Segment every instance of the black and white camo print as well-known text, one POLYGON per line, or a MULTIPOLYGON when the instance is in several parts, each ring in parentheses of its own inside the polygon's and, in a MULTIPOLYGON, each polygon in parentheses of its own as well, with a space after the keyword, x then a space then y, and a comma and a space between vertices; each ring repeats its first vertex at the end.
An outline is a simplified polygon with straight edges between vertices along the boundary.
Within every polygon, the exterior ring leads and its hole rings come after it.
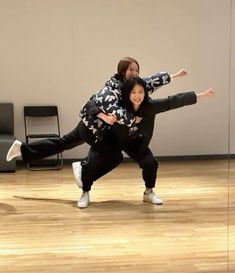
MULTIPOLYGON (((115 74, 111 79, 107 81, 104 88, 92 96, 91 100, 95 101, 98 108, 104 113, 108 115, 112 115, 116 117, 119 123, 129 127, 133 126, 135 121, 135 116, 132 114, 127 112, 127 110, 118 105, 122 98, 121 95, 120 86, 122 83, 119 79, 118 74, 115 74)), ((86 105, 84 105, 80 113, 80 117, 89 130, 91 130, 95 136, 97 141, 102 138, 106 130, 110 129, 110 125, 106 123, 102 120, 96 117, 96 115, 90 115, 87 110, 86 105)), ((170 75, 166 72, 161 72, 142 79, 146 82, 146 87, 148 92, 152 93, 162 86, 170 83, 171 79, 170 75)))

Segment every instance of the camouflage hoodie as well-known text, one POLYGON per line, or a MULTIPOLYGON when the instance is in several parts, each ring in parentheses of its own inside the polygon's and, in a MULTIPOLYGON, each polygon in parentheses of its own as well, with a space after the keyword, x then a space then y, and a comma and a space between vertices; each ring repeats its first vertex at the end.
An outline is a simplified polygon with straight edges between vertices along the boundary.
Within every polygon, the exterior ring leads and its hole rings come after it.
MULTIPOLYGON (((127 112, 127 110, 123 108, 119 105, 122 98, 121 94, 120 87, 122 83, 118 74, 115 74, 111 79, 106 82, 104 87, 90 98, 91 101, 94 101, 100 112, 102 112, 106 114, 115 116, 120 124, 130 127, 135 123, 135 116, 132 114, 127 112)), ((80 113, 80 117, 89 130, 91 130, 95 136, 97 141, 101 139, 106 131, 106 130, 110 129, 110 125, 106 123, 100 119, 96 116, 98 112, 91 114, 89 107, 89 102, 83 106, 83 107, 80 113)), ((148 92, 152 93, 160 87, 167 84, 171 81, 170 75, 166 72, 161 72, 142 79, 146 82, 146 87, 148 92)))

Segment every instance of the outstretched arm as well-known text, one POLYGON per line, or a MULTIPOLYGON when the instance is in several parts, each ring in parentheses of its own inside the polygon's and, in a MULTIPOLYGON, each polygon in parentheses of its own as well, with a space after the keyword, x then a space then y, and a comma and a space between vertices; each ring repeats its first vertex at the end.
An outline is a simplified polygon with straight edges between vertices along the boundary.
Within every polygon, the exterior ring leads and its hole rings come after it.
POLYGON ((171 79, 171 75, 169 73, 165 72, 161 72, 152 75, 148 77, 144 77, 143 80, 144 80, 146 84, 146 88, 149 93, 152 93, 162 86, 167 84, 170 83, 171 79))
POLYGON ((211 88, 210 88, 206 90, 196 94, 197 98, 197 99, 201 98, 210 97, 208 96, 213 96, 215 93, 215 91, 211 88))
POLYGON ((173 74, 170 75, 169 73, 165 72, 163 72, 157 73, 148 77, 143 78, 143 79, 146 83, 147 92, 152 93, 162 86, 170 83, 171 81, 171 80, 185 76, 188 74, 186 70, 182 68, 177 72, 173 74))
POLYGON ((183 68, 181 69, 177 72, 176 73, 171 75, 171 80, 178 78, 183 77, 188 75, 187 71, 183 68))
POLYGON ((143 106, 140 113, 142 117, 148 117, 153 116, 159 113, 179 108, 187 105, 191 105, 196 103, 199 98, 213 96, 215 92, 212 88, 210 88, 206 90, 198 93, 193 92, 186 92, 177 94, 164 99, 149 100, 149 102, 143 106))

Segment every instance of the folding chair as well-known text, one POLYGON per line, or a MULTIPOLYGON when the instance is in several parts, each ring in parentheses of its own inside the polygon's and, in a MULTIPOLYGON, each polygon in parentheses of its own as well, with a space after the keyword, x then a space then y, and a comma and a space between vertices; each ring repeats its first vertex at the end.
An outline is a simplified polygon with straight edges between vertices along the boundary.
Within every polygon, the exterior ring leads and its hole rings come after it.
MULTIPOLYGON (((30 143, 32 140, 50 138, 56 138, 60 137, 60 127, 58 111, 58 106, 24 106, 24 115, 25 135, 26 143, 30 143)), ((49 170, 53 169, 60 170, 63 166, 63 162, 62 153, 58 153, 55 158, 49 157, 43 160, 38 160, 32 163, 27 164, 28 169, 33 170, 49 170)))

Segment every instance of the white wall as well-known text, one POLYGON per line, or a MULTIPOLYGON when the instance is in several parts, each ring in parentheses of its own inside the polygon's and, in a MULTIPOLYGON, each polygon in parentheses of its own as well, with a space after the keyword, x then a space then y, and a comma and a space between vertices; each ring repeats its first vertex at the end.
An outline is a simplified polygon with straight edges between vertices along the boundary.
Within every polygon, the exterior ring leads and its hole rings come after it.
MULTIPOLYGON (((229 104, 230 34, 231 0, 101 0, 97 1, 85 0, 46 0, 42 1, 14 0, 0 0, 0 91, 0 101, 14 101, 15 109, 15 134, 17 138, 24 139, 23 115, 23 106, 31 104, 55 104, 59 105, 62 134, 72 130, 79 120, 79 111, 91 94, 100 89, 108 78, 116 72, 116 65, 121 57, 131 56, 139 60, 141 67, 141 76, 164 70, 173 73, 183 67, 189 71, 189 77, 174 82, 153 95, 154 98, 163 97, 180 91, 195 90, 202 90, 211 86, 217 91, 216 96, 192 106, 159 115, 156 119, 156 127, 151 147, 155 155, 183 155, 224 154, 228 152, 229 104)), ((73 158, 85 156, 89 146, 84 145, 64 153, 64 157, 73 158)), ((235 127, 231 126, 231 136, 235 135, 235 127)), ((233 98, 230 105, 231 111, 235 108, 233 98)), ((234 63, 232 59, 233 74, 234 76, 234 63)), ((235 86, 234 79, 230 85, 235 86)), ((233 42, 235 35, 233 29, 233 42)))

